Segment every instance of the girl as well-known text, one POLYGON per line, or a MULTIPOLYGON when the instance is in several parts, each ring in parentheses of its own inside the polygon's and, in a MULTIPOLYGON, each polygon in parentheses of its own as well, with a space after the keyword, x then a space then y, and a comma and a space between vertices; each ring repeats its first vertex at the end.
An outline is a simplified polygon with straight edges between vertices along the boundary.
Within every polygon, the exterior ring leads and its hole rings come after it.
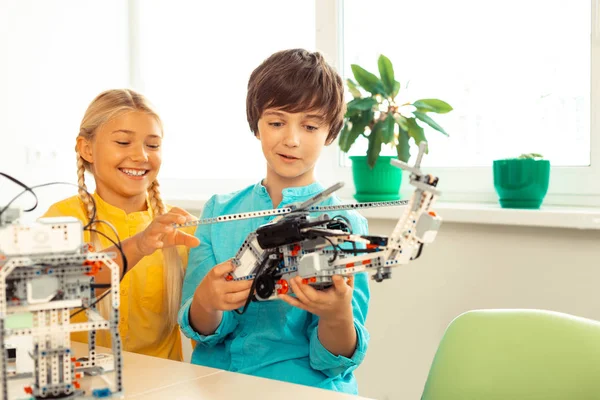
MULTIPOLYGON (((86 191, 85 171, 91 172, 97 188, 93 196, 96 207, 95 219, 109 222, 116 230, 127 260, 127 270, 123 271, 122 259, 119 254, 114 261, 119 264, 123 278, 120 285, 120 315, 119 328, 124 350, 175 360, 182 360, 181 338, 176 321, 177 311, 180 305, 183 268, 187 263, 188 247, 195 247, 200 243, 193 235, 193 229, 174 230, 171 224, 184 222, 194 217, 183 210, 166 206, 161 199, 157 177, 161 164, 161 144, 163 133, 161 119, 142 95, 131 90, 106 90, 92 101, 84 115, 76 142, 79 195, 61 201, 53 205, 44 216, 74 216, 85 225, 94 217, 94 205, 86 191)), ((91 231, 84 231, 84 240, 96 248, 119 253, 103 234, 116 241, 114 231, 106 224, 94 223, 91 231)), ((110 283, 110 271, 105 268, 94 277, 97 284, 110 283)), ((109 335, 98 335, 97 345, 111 347, 109 335)), ((73 334, 73 340, 87 342, 87 334, 73 334)))

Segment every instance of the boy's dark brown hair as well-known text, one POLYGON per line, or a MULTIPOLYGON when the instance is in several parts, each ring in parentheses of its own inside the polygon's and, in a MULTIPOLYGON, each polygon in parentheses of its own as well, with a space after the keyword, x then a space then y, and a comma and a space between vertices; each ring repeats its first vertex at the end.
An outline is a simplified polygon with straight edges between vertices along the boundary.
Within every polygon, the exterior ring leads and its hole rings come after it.
POLYGON ((253 71, 249 79, 246 103, 247 119, 251 130, 256 135, 258 131, 258 121, 266 108, 278 108, 283 111, 292 113, 318 110, 324 114, 325 122, 329 124, 329 132, 326 143, 332 142, 338 135, 343 125, 343 119, 346 107, 344 99, 344 88, 342 79, 338 73, 327 63, 319 52, 312 52, 302 49, 291 49, 274 53, 253 71))

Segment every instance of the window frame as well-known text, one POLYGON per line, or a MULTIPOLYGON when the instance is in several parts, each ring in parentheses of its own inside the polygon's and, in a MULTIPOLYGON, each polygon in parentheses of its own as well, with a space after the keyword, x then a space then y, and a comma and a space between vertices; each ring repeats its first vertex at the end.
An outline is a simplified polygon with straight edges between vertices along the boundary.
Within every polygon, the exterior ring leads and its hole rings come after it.
MULTIPOLYGON (((551 167, 550 185, 544 204, 560 206, 600 206, 600 11, 599 0, 589 0, 591 4, 591 37, 590 138, 590 162, 589 166, 573 167, 551 167)), ((493 174, 491 165, 487 167, 438 167, 427 170, 440 178, 441 202, 486 203, 494 203, 498 200, 493 185, 493 174), (444 182, 452 182, 447 187, 444 182)), ((344 76, 346 67, 343 62, 343 14, 344 0, 321 1, 317 0, 317 6, 317 49, 323 53, 328 61, 344 76)), ((319 176, 324 182, 344 181, 346 185, 339 193, 344 197, 351 197, 353 193, 352 176, 351 168, 341 166, 341 161, 344 156, 339 149, 336 142, 324 151, 320 161, 319 176)), ((401 193, 410 193, 410 187, 402 184, 401 193)))
MULTIPOLYGON (((600 167, 600 0, 590 0, 592 9, 591 18, 592 29, 591 42, 591 61, 590 148, 590 165, 582 167, 551 167, 550 185, 545 201, 546 205, 569 206, 600 206, 600 178, 600 167)), ((443 202, 492 203, 497 202, 497 196, 494 190, 492 168, 488 167, 463 167, 431 168, 429 172, 439 177, 443 202), (447 187, 444 182, 452 182, 447 187)), ((345 69, 343 62, 343 14, 344 0, 315 0, 316 41, 315 48, 323 54, 328 62, 344 77, 345 69)), ((165 179, 160 181, 167 199, 191 199, 205 198, 214 193, 222 193, 240 189, 257 182, 261 177, 254 180, 242 179, 165 179)), ((342 166, 343 155, 336 141, 324 149, 316 169, 318 179, 326 184, 342 181, 346 184, 337 194, 342 197, 350 198, 354 192, 351 168, 342 166)), ((138 0, 128 0, 129 6, 130 36, 130 74, 132 87, 143 91, 143 83, 139 79, 139 56, 137 48, 139 37, 136 33, 138 26, 138 0)), ((401 193, 410 193, 411 189, 408 185, 402 185, 401 193)))

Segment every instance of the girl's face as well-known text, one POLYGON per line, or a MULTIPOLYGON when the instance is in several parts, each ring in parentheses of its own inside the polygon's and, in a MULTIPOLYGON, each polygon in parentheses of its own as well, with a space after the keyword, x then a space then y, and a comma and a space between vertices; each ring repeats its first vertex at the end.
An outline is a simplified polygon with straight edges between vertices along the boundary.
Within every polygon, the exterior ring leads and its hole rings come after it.
POLYGON ((159 123, 153 116, 142 112, 129 112, 119 116, 100 126, 91 142, 82 138, 78 139, 78 148, 81 155, 84 159, 91 163, 91 169, 95 179, 98 193, 105 200, 116 205, 122 201, 126 201, 136 197, 145 199, 149 186, 156 178, 162 162, 162 151, 161 147, 162 131, 159 123))

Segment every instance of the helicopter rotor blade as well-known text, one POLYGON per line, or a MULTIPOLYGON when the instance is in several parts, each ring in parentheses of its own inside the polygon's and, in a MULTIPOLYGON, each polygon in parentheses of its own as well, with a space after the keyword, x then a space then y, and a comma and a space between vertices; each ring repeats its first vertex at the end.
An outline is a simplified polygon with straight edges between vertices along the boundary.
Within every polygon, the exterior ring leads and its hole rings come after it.
POLYGON ((394 201, 366 202, 364 203, 352 203, 335 205, 323 206, 312 206, 305 211, 314 212, 323 212, 345 210, 352 210, 368 208, 387 207, 407 205, 409 200, 396 200, 394 201))
POLYGON ((300 204, 295 210, 296 211, 304 210, 311 206, 320 202, 324 200, 332 194, 339 189, 344 186, 344 182, 338 182, 316 195, 300 204))
POLYGON ((272 216, 284 216, 292 213, 305 212, 313 213, 347 210, 354 210, 368 208, 402 206, 408 204, 408 200, 398 200, 394 201, 371 202, 361 203, 353 203, 324 206, 312 206, 307 209, 293 209, 290 207, 252 212, 244 213, 223 215, 216 217, 190 221, 183 224, 175 224, 174 227, 178 228, 185 227, 218 223, 232 221, 272 216))
POLYGON ((190 221, 183 224, 174 224, 174 227, 177 228, 201 225, 212 224, 216 223, 248 219, 278 215, 283 215, 291 213, 293 208, 287 207, 286 208, 266 210, 252 212, 233 214, 229 214, 218 216, 219 217, 201 219, 190 221))

